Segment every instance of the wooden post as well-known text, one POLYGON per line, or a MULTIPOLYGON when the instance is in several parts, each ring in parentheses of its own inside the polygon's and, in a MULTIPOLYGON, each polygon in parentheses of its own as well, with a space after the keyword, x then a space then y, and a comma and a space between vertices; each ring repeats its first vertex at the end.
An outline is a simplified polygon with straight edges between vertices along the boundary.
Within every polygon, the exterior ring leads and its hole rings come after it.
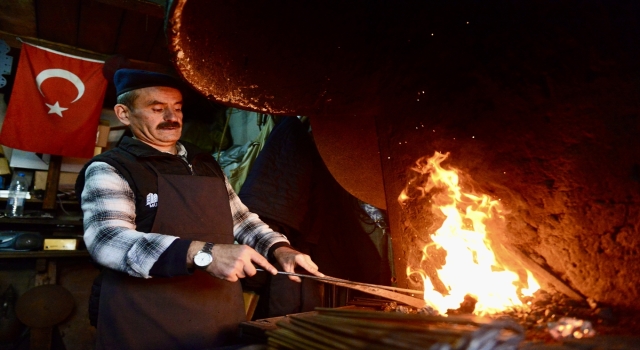
POLYGON ((56 155, 52 155, 50 159, 48 174, 47 178, 45 194, 42 209, 55 209, 57 197, 58 185, 60 176, 60 172, 62 161, 62 156, 56 155))
POLYGON ((30 350, 50 350, 52 343, 52 334, 54 327, 30 327, 30 350))
POLYGON ((57 263, 55 259, 38 258, 36 262, 36 272, 34 285, 36 286, 53 284, 57 284, 57 263))

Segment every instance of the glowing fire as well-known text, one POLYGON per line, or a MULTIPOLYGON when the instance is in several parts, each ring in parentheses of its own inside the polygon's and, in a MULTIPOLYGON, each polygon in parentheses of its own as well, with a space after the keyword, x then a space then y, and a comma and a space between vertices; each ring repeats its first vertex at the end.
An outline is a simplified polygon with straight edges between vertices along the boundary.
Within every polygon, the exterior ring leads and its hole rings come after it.
POLYGON ((407 268, 407 275, 418 274, 424 281, 424 300, 443 315, 448 309, 457 310, 468 294, 477 300, 474 313, 480 315, 502 311, 509 307, 522 304, 518 295, 530 295, 540 287, 528 270, 526 283, 527 289, 517 273, 509 270, 497 261, 487 236, 488 228, 502 227, 504 222, 503 209, 500 201, 491 199, 488 195, 463 192, 459 184, 459 174, 454 170, 443 169, 440 165, 449 155, 436 152, 432 158, 421 158, 412 169, 417 173, 415 178, 411 180, 398 199, 403 206, 414 198, 428 199, 433 215, 445 219, 440 228, 431 235, 432 243, 427 244, 423 249, 421 265, 427 262, 434 253, 442 255, 442 248, 446 251, 446 260, 440 268, 436 268, 437 278, 445 290, 441 292, 436 291, 432 282, 433 272, 431 278, 423 268, 407 268))

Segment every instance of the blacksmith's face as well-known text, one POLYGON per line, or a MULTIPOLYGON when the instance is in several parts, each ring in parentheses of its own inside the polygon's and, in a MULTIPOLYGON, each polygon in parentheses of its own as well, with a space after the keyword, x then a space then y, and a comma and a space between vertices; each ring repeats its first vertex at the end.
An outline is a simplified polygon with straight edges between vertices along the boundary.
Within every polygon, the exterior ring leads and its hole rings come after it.
POLYGON ((180 91, 174 88, 168 87, 147 87, 139 90, 134 104, 134 108, 129 110, 129 124, 134 136, 140 140, 149 144, 165 147, 175 144, 181 138, 183 116, 182 111, 182 96, 180 91))

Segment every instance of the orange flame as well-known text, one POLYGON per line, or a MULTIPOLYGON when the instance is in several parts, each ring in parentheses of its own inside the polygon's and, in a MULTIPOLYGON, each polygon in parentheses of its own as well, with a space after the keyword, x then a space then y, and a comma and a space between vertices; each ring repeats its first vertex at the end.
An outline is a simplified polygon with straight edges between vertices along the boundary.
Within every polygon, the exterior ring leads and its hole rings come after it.
POLYGON ((497 261, 487 234, 487 227, 501 227, 500 223, 504 221, 504 210, 500 201, 483 194, 467 193, 460 188, 458 171, 443 169, 440 164, 450 155, 436 152, 432 158, 420 158, 412 169, 417 174, 397 199, 403 205, 413 198, 429 198, 432 213, 439 217, 444 217, 444 221, 431 237, 432 242, 423 247, 421 266, 429 260, 431 254, 446 251, 445 264, 437 269, 437 278, 432 272, 431 277, 421 268, 407 267, 408 276, 416 274, 423 278, 425 292, 424 297, 426 302, 442 314, 446 313, 448 309, 456 310, 468 294, 477 300, 474 313, 480 315, 495 313, 517 305, 522 305, 520 295, 530 295, 540 287, 528 270, 526 283, 528 289, 524 288, 517 273, 509 270, 497 261), (432 278, 445 288, 444 294, 435 290, 432 278))

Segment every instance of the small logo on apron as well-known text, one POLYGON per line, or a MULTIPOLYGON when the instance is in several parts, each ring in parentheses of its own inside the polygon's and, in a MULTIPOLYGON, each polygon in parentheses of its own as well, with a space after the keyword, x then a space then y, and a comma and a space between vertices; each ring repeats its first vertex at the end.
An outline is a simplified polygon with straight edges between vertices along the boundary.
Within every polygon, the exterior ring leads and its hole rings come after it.
POLYGON ((155 193, 149 193, 146 198, 146 205, 151 208, 157 207, 158 203, 158 195, 155 193))

